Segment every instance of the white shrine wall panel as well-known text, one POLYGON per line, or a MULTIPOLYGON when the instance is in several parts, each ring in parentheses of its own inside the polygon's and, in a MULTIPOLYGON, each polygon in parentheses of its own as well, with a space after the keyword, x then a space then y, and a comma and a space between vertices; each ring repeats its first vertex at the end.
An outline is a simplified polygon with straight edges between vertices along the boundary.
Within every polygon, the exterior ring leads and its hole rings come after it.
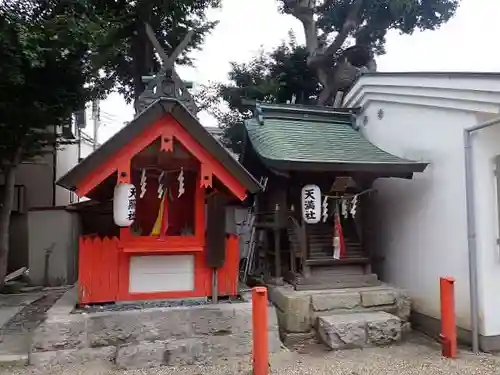
POLYGON ((195 260, 193 255, 153 255, 149 256, 132 256, 130 259, 129 293, 150 293, 180 291, 189 291, 194 290, 194 283, 195 271, 194 262, 195 260))

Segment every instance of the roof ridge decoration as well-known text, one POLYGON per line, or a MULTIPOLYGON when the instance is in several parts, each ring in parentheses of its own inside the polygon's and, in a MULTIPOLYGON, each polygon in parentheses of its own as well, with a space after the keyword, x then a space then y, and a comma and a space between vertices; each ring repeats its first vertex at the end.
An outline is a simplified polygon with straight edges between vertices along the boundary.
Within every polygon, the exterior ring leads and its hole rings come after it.
POLYGON ((152 77, 148 76, 143 78, 143 82, 147 83, 144 91, 137 99, 134 104, 136 115, 137 117, 156 101, 162 98, 172 98, 176 99, 181 103, 196 117, 198 109, 194 100, 186 85, 175 70, 175 61, 192 39, 194 32, 191 30, 187 33, 182 41, 174 50, 169 57, 157 39, 153 30, 149 24, 145 25, 147 35, 155 50, 161 58, 162 64, 160 71, 152 77))
POLYGON ((264 124, 266 119, 283 119, 301 121, 315 122, 319 121, 324 122, 328 122, 336 124, 343 122, 353 125, 353 117, 360 110, 357 108, 339 108, 316 106, 293 104, 275 104, 259 102, 256 102, 253 112, 253 117, 249 120, 254 119, 262 126, 264 124))

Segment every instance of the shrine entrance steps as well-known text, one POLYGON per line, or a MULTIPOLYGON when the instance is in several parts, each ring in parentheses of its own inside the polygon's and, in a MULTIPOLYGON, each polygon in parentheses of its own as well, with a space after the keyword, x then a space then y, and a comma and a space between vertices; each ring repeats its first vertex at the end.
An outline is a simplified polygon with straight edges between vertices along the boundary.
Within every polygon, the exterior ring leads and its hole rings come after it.
POLYGON ((334 350, 388 345, 400 341, 410 329, 409 319, 411 306, 409 297, 405 291, 385 284, 379 286, 323 290, 296 290, 290 285, 269 287, 269 295, 277 310, 279 329, 281 338, 285 345, 293 345, 301 341, 309 341, 313 338, 325 344, 329 349, 334 350))

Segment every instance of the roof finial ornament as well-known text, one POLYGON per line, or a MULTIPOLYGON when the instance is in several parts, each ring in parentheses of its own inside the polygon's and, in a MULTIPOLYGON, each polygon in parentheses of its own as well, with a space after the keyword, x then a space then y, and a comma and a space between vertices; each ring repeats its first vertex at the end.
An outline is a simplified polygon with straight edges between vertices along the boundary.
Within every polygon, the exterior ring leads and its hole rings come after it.
POLYGON ((144 92, 136 99, 134 105, 137 116, 144 111, 147 107, 160 98, 175 98, 182 102, 195 117, 198 111, 194 99, 188 90, 187 86, 178 75, 175 69, 175 61, 189 43, 194 33, 192 30, 187 33, 182 42, 178 45, 170 56, 168 56, 157 39, 150 25, 146 23, 146 33, 154 48, 162 60, 162 65, 160 71, 153 77, 148 76, 142 78, 146 85, 144 92))
POLYGON ((264 125, 264 117, 262 108, 260 105, 260 103, 257 103, 255 109, 255 117, 256 117, 258 122, 260 125, 264 125))

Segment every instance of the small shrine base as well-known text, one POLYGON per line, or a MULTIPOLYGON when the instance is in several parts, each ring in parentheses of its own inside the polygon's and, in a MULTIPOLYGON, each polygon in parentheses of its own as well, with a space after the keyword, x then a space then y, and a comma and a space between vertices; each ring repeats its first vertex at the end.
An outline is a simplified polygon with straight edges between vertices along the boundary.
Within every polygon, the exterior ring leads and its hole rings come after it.
MULTIPOLYGON (((216 363, 221 360, 250 354, 252 349, 252 322, 250 301, 241 303, 142 309, 130 311, 77 313, 71 309, 59 310, 54 315, 49 312, 47 320, 38 327, 34 334, 29 359, 30 364, 43 369, 56 365, 82 365, 94 361, 104 361, 115 365, 119 368, 126 369, 162 366, 180 366, 216 363)), ((276 308, 269 306, 269 346, 271 354, 281 349, 278 331, 276 308)))
POLYGON ((296 290, 290 284, 283 286, 269 286, 269 293, 270 299, 276 307, 281 340, 287 345, 291 345, 302 340, 308 340, 312 337, 316 337, 331 349, 344 349, 358 347, 385 345, 399 340, 410 328, 409 322, 411 307, 410 299, 405 291, 385 284, 379 286, 354 288, 319 290, 296 290))

